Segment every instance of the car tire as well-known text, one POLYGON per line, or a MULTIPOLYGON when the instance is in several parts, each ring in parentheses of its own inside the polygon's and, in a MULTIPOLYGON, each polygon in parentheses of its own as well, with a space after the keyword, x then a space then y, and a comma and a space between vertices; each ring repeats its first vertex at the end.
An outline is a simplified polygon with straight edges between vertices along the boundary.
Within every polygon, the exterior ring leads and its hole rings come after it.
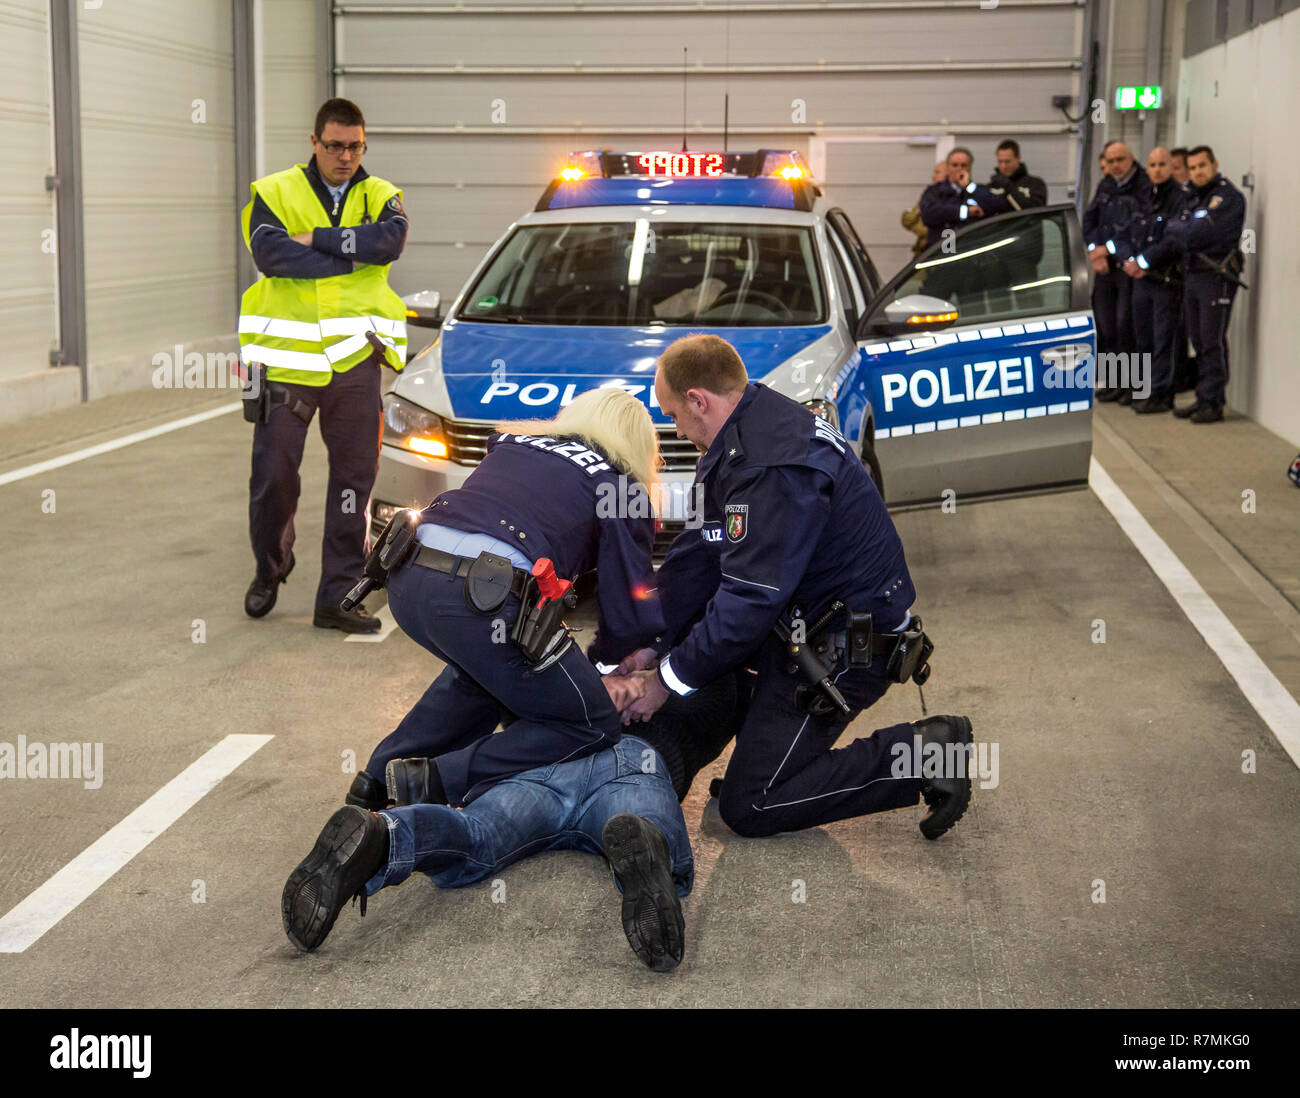
POLYGON ((869 424, 864 433, 862 444, 862 461, 877 489, 882 498, 885 498, 883 476, 879 462, 874 449, 874 429, 869 424))

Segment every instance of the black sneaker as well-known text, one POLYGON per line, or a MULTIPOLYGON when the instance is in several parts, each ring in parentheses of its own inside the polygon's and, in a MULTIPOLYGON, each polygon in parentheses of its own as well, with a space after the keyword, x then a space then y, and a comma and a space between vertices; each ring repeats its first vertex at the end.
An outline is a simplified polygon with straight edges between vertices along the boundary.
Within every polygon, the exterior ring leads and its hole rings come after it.
POLYGON ((1133 411, 1138 414, 1153 414, 1170 412, 1174 406, 1172 398, 1165 395, 1165 397, 1153 397, 1143 400, 1134 400, 1132 404, 1133 411))
POLYGON ((346 805, 331 816, 310 853, 289 876, 282 894, 282 921, 289 940, 300 950, 313 951, 324 941, 344 906, 359 895, 361 916, 366 914, 366 899, 362 886, 383 867, 388 857, 388 829, 384 819, 359 807, 346 805))
POLYGON ((920 830, 927 839, 934 840, 953 827, 963 815, 969 804, 972 788, 970 773, 973 750, 969 748, 964 763, 964 773, 950 775, 945 772, 956 753, 945 749, 952 744, 973 745, 971 721, 965 716, 934 716, 917 722, 913 726, 922 734, 922 747, 934 742, 944 746, 943 761, 944 777, 922 778, 922 797, 931 810, 919 823, 920 830))
POLYGON ((602 834, 604 851, 622 887, 621 917, 628 940, 634 951, 647 967, 660 972, 670 971, 680 963, 684 950, 684 920, 671 873, 671 862, 666 839, 652 823, 634 814, 619 814, 607 821, 602 834))
POLYGON ((280 579, 267 582, 255 577, 247 590, 244 602, 244 608, 247 615, 255 619, 266 615, 275 605, 279 584, 285 582, 292 571, 295 563, 294 555, 291 550, 287 567, 280 579))
POLYGON ((350 633, 372 633, 380 630, 382 623, 361 606, 349 611, 327 605, 317 605, 314 612, 313 625, 324 628, 335 628, 350 633))
POLYGON ((1175 407, 1173 411, 1173 415, 1178 418, 1184 419, 1189 418, 1195 414, 1202 405, 1197 401, 1184 407, 1175 407))
POLYGON ((1200 424, 1222 422, 1224 418, 1222 405, 1200 404, 1188 418, 1193 423, 1200 424))

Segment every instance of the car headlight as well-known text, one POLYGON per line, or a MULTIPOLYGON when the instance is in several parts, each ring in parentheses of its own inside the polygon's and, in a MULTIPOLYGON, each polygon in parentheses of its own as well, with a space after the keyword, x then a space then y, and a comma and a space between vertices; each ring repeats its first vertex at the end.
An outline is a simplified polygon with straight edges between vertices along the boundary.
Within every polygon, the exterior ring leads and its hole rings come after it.
POLYGON ((442 418, 390 392, 383 399, 383 441, 390 445, 399 446, 428 457, 446 458, 450 451, 442 418))
POLYGON ((816 399, 804 403, 806 407, 810 409, 816 416, 830 423, 833 428, 839 429, 838 409, 833 402, 822 399, 816 399))

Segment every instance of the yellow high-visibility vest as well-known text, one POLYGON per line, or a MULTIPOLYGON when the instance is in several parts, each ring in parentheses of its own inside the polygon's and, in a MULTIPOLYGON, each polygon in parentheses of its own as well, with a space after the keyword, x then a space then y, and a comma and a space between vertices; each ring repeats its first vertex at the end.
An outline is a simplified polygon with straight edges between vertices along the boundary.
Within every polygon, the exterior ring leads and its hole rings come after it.
MULTIPOLYGON (((261 276, 242 296, 239 335, 243 362, 264 364, 267 380, 321 387, 328 384, 334 372, 343 372, 370 356, 373 349, 365 334, 373 330, 385 346, 385 360, 395 369, 403 368, 407 341, 404 304, 386 282, 389 265, 356 264, 350 274, 311 279, 261 276)), ((303 164, 256 180, 251 185, 252 198, 241 214, 245 245, 250 246, 250 221, 253 204, 259 196, 291 236, 331 225, 330 216, 312 187, 303 164)), ((339 228, 360 225, 367 214, 373 221, 389 200, 402 194, 393 184, 372 175, 347 188, 339 228)))

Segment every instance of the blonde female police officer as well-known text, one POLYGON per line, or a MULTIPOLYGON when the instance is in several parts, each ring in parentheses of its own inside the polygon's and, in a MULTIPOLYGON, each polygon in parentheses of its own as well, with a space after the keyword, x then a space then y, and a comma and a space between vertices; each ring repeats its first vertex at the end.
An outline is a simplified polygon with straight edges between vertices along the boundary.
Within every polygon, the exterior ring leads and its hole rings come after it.
POLYGON ((348 793, 348 803, 383 809, 387 797, 399 803, 467 804, 504 778, 541 766, 577 759, 617 743, 621 734, 620 716, 592 660, 613 666, 627 652, 652 641, 664 628, 653 590, 651 490, 656 480, 658 437, 645 405, 620 388, 601 388, 580 395, 554 419, 506 423, 489 438, 486 456, 461 487, 441 494, 421 515, 418 552, 388 576, 389 606, 402 630, 448 664, 395 731, 380 743, 348 793), (599 626, 587 658, 576 646, 551 665, 531 665, 509 637, 521 608, 517 588, 495 611, 484 613, 469 604, 470 565, 484 552, 511 562, 517 578, 541 558, 550 558, 558 578, 570 580, 598 568, 599 626), (503 715, 515 717, 500 733, 492 734, 503 715))

